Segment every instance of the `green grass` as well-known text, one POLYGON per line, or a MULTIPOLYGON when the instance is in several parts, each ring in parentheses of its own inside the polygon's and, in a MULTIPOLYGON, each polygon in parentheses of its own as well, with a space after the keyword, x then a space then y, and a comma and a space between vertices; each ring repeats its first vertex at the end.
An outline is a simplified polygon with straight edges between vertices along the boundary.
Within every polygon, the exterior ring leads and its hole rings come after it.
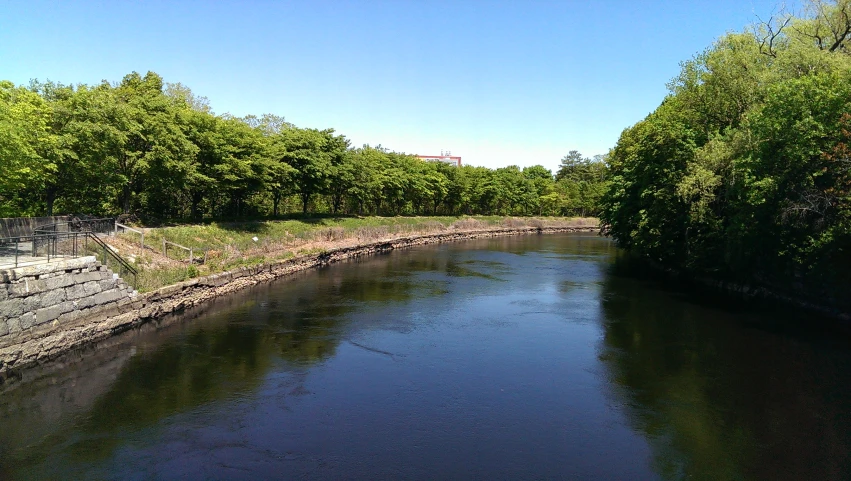
MULTIPOLYGON (((352 217, 240 222, 216 222, 208 224, 176 226, 151 229, 145 234, 145 244, 162 253, 162 239, 195 249, 194 257, 201 260, 207 252, 206 263, 193 270, 188 265, 146 268, 150 255, 141 256, 139 262, 140 272, 137 288, 143 292, 201 275, 230 270, 238 267, 255 265, 270 261, 321 252, 323 248, 306 245, 316 241, 330 242, 348 240, 367 242, 408 235, 456 230, 471 230, 497 227, 595 225, 595 219, 549 218, 515 218, 496 216, 458 217, 374 217, 356 218, 352 217)), ((169 246, 169 258, 187 261, 190 254, 186 251, 169 246)), ((138 236, 122 237, 129 242, 138 242, 138 236)))
POLYGON ((238 223, 231 222, 169 227, 153 229, 146 234, 145 245, 160 246, 162 238, 189 247, 200 249, 224 249, 229 247, 244 250, 271 243, 277 245, 294 245, 317 240, 335 240, 357 237, 364 238, 373 237, 377 238, 382 235, 437 231, 446 229, 454 224, 463 226, 465 222, 478 222, 483 227, 511 224, 532 225, 537 221, 543 225, 550 223, 569 222, 575 219, 565 218, 508 218, 497 216, 465 217, 406 217, 326 218, 310 220, 258 221, 238 223), (254 242, 253 237, 259 238, 254 242))
POLYGON ((165 286, 175 284, 198 276, 198 267, 191 265, 183 265, 174 267, 158 267, 154 269, 147 269, 143 267, 138 271, 136 289, 140 292, 149 292, 165 286))

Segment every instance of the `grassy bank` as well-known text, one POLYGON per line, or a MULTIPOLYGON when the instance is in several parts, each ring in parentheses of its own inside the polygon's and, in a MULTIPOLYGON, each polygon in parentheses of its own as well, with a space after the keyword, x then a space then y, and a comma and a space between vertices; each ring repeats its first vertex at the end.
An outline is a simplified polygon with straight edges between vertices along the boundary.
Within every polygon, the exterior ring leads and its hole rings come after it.
POLYGON ((332 248, 386 240, 403 236, 455 231, 460 232, 506 227, 565 227, 597 225, 597 220, 588 218, 516 218, 493 216, 484 217, 390 217, 334 218, 274 221, 228 222, 145 229, 144 249, 140 248, 138 234, 125 233, 112 240, 121 255, 131 259, 139 270, 137 289, 142 292, 149 291, 195 277, 229 270, 235 268, 324 251, 332 248), (167 257, 163 255, 162 240, 176 243, 193 249, 194 263, 188 263, 189 253, 169 245, 167 257))

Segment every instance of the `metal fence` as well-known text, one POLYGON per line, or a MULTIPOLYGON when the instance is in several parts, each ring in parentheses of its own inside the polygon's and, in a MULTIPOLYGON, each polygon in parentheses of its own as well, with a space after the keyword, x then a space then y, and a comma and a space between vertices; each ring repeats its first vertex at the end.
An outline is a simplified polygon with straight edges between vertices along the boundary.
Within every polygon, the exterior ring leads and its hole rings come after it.
POLYGON ((85 233, 72 233, 38 234, 8 238, 0 238, 0 265, 13 267, 17 267, 44 262, 49 262, 58 258, 78 257, 84 255, 87 237, 85 233))
POLYGON ((97 234, 113 232, 114 227, 112 219, 95 219, 84 221, 75 221, 40 227, 32 235, 4 238, 0 238, 0 268, 18 267, 49 262, 65 258, 72 258, 86 256, 95 256, 99 261, 135 287, 136 285, 137 270, 102 240, 97 234))
POLYGON ((60 233, 87 232, 107 234, 113 233, 115 226, 115 220, 111 218, 97 218, 95 219, 74 219, 70 221, 46 225, 37 227, 33 232, 34 235, 39 235, 60 233))

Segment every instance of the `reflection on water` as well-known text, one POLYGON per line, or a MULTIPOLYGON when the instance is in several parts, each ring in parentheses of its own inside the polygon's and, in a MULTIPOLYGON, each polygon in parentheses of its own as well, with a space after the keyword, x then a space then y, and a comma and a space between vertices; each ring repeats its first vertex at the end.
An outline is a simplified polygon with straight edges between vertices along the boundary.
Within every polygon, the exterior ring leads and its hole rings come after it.
POLYGON ((611 276, 604 285, 602 296, 605 336, 599 357, 607 367, 615 396, 623 406, 633 428, 644 434, 653 447, 655 469, 666 479, 734 480, 739 479, 848 479, 851 458, 851 342, 828 331, 806 315, 759 311, 741 305, 730 311, 717 308, 717 299, 703 299, 663 290, 659 286, 629 278, 611 276))
POLYGON ((585 234, 504 238, 422 248, 334 266, 248 290, 116 338, 34 372, 0 392, 0 479, 414 478, 778 479, 847 479, 851 416, 849 342, 801 325, 800 317, 717 306, 622 275, 612 269, 617 253, 608 240, 585 234))

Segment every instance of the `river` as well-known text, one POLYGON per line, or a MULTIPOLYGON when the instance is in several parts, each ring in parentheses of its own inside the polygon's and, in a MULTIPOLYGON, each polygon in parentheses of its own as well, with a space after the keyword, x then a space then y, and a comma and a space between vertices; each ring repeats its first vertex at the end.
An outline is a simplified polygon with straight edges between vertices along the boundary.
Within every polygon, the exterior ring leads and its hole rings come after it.
POLYGON ((507 237, 422 247, 335 265, 255 287, 114 338, 32 371, 0 390, 0 479, 578 479, 835 480, 851 478, 851 344, 847 336, 804 314, 732 304, 623 274, 617 250, 608 239, 586 234, 507 237))

